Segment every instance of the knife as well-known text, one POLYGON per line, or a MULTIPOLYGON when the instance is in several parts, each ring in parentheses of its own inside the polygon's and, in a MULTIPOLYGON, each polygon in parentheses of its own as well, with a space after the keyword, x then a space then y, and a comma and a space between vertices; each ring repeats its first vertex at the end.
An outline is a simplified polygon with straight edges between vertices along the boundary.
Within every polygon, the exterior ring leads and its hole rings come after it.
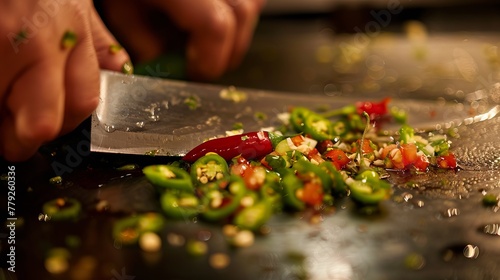
MULTIPOLYGON (((117 72, 101 71, 100 103, 92 115, 91 136, 91 152, 97 152, 165 156, 182 156, 208 138, 225 136, 227 131, 232 131, 236 126, 240 126, 247 132, 282 126, 283 122, 280 118, 281 114, 286 112, 293 106, 304 106, 312 109, 325 108, 337 108, 360 101, 359 97, 347 97, 336 94, 317 95, 269 91, 245 88, 237 89, 227 86, 188 82, 135 75, 125 75, 117 72)), ((437 102, 430 100, 402 100, 393 98, 390 105, 408 111, 410 124, 416 127, 435 129, 437 124, 459 124, 470 118, 463 106, 457 107, 457 103, 437 102)), ((396 131, 399 126, 394 124, 383 129, 396 131)))

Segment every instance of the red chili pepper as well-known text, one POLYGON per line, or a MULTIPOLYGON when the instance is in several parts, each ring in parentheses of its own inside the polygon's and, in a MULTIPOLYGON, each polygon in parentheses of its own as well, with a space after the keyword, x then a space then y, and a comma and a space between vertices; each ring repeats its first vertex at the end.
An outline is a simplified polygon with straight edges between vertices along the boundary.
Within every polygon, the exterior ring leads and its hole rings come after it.
POLYGON ((358 102, 356 103, 357 113, 362 115, 364 111, 365 112, 369 115, 372 120, 382 116, 386 114, 388 110, 387 109, 387 104, 392 100, 388 97, 381 100, 383 101, 377 102, 358 102))
POLYGON ((256 159, 261 158, 270 153, 271 153, 279 142, 288 136, 282 136, 266 131, 260 131, 258 132, 251 132, 239 135, 235 135, 221 138, 213 139, 205 142, 196 147, 186 154, 182 159, 183 160, 191 163, 195 161, 199 158, 210 152, 216 153, 228 161, 237 156, 241 156, 246 159, 256 159))

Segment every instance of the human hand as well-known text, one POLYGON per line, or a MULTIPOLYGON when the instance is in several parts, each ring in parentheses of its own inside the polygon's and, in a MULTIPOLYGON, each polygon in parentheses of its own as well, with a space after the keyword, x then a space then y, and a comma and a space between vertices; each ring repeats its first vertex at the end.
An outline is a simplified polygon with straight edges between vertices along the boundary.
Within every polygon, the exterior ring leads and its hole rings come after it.
POLYGON ((129 58, 125 51, 120 50, 115 53, 110 52, 110 46, 118 44, 106 29, 95 11, 90 0, 0 0, 0 155, 9 161, 23 161, 33 155, 42 144, 55 138, 63 133, 69 132, 90 115, 97 105, 99 98, 99 69, 121 70, 129 58))
POLYGON ((180 29, 187 33, 187 40, 186 53, 188 73, 191 78, 207 80, 219 77, 227 70, 238 66, 243 58, 250 44, 259 15, 265 3, 265 0, 123 0, 116 1, 110 0, 101 0, 105 17, 111 30, 118 36, 132 55, 139 62, 146 62, 159 56, 169 49, 169 45, 175 44, 175 42, 169 42, 161 37, 165 32, 151 20, 151 12, 161 11, 164 15, 163 24, 168 26, 166 16, 180 29))

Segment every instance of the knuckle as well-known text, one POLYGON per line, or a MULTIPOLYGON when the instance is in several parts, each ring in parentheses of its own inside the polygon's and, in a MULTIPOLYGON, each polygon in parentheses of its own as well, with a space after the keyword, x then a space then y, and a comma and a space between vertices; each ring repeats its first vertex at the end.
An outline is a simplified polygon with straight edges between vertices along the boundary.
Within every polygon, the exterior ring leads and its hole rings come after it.
POLYGON ((233 32, 236 22, 235 18, 233 13, 229 7, 220 6, 217 8, 217 12, 213 13, 209 13, 205 14, 204 27, 205 31, 215 38, 224 38, 233 32))

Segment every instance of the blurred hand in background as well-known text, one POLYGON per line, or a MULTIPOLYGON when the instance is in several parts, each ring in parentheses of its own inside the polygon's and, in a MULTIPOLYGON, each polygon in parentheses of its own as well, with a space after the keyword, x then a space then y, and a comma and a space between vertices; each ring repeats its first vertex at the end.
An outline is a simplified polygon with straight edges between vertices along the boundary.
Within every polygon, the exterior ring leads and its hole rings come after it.
POLYGON ((102 11, 104 19, 110 29, 122 43, 131 55, 134 61, 140 63, 150 61, 167 52, 180 50, 184 51, 187 62, 187 71, 190 78, 201 80, 209 80, 219 77, 226 71, 239 65, 243 58, 250 44, 259 15, 266 0, 96 0, 102 11))

